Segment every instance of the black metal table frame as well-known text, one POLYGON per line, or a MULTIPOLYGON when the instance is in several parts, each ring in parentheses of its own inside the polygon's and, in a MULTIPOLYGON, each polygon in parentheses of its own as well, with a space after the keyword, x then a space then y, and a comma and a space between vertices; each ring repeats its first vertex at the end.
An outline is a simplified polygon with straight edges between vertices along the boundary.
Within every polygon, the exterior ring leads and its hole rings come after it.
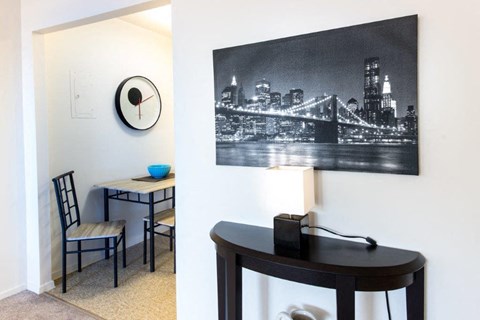
MULTIPOLYGON (((150 221, 153 221, 154 214, 156 204, 164 202, 172 199, 172 208, 175 208, 175 186, 173 186, 168 188, 148 193, 148 201, 143 200, 141 194, 139 193, 125 191, 121 191, 113 189, 114 193, 112 194, 109 193, 110 189, 108 188, 104 188, 104 221, 109 221, 110 210, 109 205, 109 199, 148 205, 149 207, 149 217, 150 221), (163 197, 159 200, 155 200, 155 192, 159 192, 163 193, 163 197), (171 195, 167 196, 167 189, 172 189, 171 195)), ((154 235, 154 228, 149 228, 150 242, 150 272, 155 272, 155 258, 154 235)), ((105 250, 105 259, 109 259, 110 254, 108 250, 105 250)), ((105 240, 107 246, 108 240, 105 240)))

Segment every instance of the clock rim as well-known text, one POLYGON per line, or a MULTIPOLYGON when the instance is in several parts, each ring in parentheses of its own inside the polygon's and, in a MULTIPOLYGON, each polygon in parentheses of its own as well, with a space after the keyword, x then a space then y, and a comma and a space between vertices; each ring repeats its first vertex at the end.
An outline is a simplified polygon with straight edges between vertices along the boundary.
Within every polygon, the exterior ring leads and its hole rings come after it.
POLYGON ((115 106, 117 114, 122 122, 128 127, 135 130, 143 131, 151 129, 158 121, 160 117, 162 110, 162 103, 160 94, 156 86, 151 80, 144 76, 136 75, 137 76, 132 76, 125 79, 118 85, 115 96, 115 106), (152 125, 146 128, 140 128, 136 127, 127 120, 122 112, 120 100, 121 93, 124 87, 127 82, 135 78, 139 78, 143 80, 148 82, 154 89, 158 96, 158 100, 159 108, 158 115, 156 119, 152 125))

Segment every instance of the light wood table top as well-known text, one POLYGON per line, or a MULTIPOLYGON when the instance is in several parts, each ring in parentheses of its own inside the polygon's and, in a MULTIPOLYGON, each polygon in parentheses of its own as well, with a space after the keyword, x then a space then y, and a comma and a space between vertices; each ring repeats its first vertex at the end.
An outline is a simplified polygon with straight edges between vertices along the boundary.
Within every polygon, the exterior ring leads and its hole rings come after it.
POLYGON ((94 187, 108 188, 108 189, 128 192, 132 192, 142 194, 146 194, 154 192, 173 187, 175 186, 175 178, 173 177, 168 179, 152 182, 140 181, 129 179, 118 180, 100 183, 95 184, 94 187))

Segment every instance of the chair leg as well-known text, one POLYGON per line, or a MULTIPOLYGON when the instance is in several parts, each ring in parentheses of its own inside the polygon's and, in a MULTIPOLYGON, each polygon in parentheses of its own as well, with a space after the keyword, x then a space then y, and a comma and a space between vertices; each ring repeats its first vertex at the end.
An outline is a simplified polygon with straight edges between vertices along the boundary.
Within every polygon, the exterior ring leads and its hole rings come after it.
POLYGON ((123 268, 126 268, 126 234, 125 227, 124 227, 122 232, 123 238, 123 243, 122 247, 123 251, 123 268))
POLYGON ((145 264, 147 263, 146 259, 147 251, 147 221, 144 221, 144 234, 143 251, 143 264, 145 264))
POLYGON ((81 250, 81 241, 77 241, 77 252, 78 250, 77 257, 77 268, 78 272, 82 272, 82 267, 81 250))
POLYGON ((66 241, 62 241, 62 293, 66 293, 66 241))
POLYGON ((117 237, 115 237, 113 238, 114 244, 114 287, 117 287, 118 285, 118 273, 117 258, 118 254, 117 245, 117 241, 118 241, 117 237))
POLYGON ((170 234, 169 238, 170 242, 170 251, 172 251, 173 247, 173 227, 170 227, 170 232, 169 230, 170 234))

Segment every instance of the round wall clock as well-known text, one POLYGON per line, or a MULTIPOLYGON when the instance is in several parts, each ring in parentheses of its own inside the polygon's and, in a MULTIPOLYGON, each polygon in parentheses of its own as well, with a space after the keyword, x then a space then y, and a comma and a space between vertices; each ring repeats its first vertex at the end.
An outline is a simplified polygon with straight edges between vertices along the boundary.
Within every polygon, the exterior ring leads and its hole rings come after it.
POLYGON ((146 130, 154 126, 160 117, 161 111, 161 100, 160 95, 155 85, 148 79, 142 76, 134 76, 126 79, 121 82, 118 87, 115 96, 115 104, 117 113, 124 124, 133 129, 138 130, 146 130))

